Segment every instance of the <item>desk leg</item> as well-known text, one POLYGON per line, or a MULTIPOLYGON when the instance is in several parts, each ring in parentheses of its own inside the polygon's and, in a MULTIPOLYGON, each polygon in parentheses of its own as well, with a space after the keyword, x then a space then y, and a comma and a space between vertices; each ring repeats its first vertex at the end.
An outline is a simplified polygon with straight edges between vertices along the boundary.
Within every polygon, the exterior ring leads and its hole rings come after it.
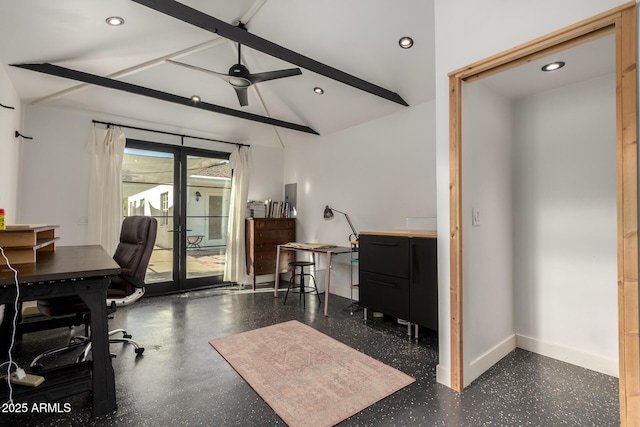
POLYGON ((107 318, 106 295, 106 289, 107 285, 100 291, 91 291, 79 295, 90 310, 91 326, 92 356, 92 379, 93 401, 93 415, 96 416, 108 414, 117 410, 115 391, 115 382, 114 373, 109 354, 108 327, 107 318))
MULTIPOLYGON (((13 321, 15 314, 15 308, 13 304, 8 304, 8 303, 4 305, 4 312, 2 321, 0 324, 0 355, 1 353, 3 358, 8 353, 13 333, 14 335, 13 325, 13 321)), ((2 373, 6 373, 6 369, 2 369, 2 373)), ((15 339, 19 339, 17 335, 15 339)), ((21 324, 18 321, 17 325, 21 324)))
POLYGON ((326 255, 326 267, 327 269, 325 277, 325 297, 324 316, 328 316, 329 299, 330 287, 330 278, 332 267, 332 254, 329 250, 326 255))
POLYGON ((280 276, 280 252, 281 250, 280 245, 277 245, 276 257, 275 276, 275 278, 274 297, 278 297, 279 282, 280 276))

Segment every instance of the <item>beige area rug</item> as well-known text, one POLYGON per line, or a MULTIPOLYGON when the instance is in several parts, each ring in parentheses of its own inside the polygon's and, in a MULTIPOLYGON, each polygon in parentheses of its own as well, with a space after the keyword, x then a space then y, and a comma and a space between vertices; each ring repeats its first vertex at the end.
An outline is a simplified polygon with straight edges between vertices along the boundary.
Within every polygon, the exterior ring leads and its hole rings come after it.
POLYGON ((333 426, 387 396, 412 383, 415 379, 297 321, 291 321, 212 340, 211 344, 288 425, 293 427, 314 426, 333 426))

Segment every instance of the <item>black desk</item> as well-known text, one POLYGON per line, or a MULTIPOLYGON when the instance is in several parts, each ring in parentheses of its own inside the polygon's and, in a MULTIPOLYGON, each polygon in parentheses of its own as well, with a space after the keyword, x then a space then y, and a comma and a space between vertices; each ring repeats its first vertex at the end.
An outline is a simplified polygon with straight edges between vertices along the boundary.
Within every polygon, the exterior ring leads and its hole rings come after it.
MULTIPOLYGON (((94 416, 103 415, 117 410, 114 373, 110 359, 109 350, 106 299, 106 291, 113 276, 119 274, 120 268, 101 246, 70 246, 56 248, 55 252, 38 253, 37 264, 16 265, 20 287, 20 301, 24 301, 76 295, 80 296, 90 310, 92 338, 92 357, 91 376, 77 381, 89 382, 92 393, 94 416)), ((75 388, 68 384, 64 384, 64 390, 47 390, 43 387, 48 383, 45 378, 45 383, 24 393, 14 395, 14 400, 43 402, 43 399, 59 399, 82 388, 82 384, 75 388)), ((5 266, 0 266, 0 304, 14 303, 16 292, 13 272, 5 266)))

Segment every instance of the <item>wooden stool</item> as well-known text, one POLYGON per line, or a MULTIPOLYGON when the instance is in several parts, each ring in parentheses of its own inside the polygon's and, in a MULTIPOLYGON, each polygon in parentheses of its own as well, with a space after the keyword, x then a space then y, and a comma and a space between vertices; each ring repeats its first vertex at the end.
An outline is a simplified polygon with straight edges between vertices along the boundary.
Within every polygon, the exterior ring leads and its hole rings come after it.
MULTIPOLYGON (((309 289, 309 292, 313 292, 314 289, 317 296, 320 304, 321 300, 317 289, 316 282, 314 276, 309 273, 304 273, 304 268, 307 267, 315 266, 315 262, 305 261, 294 261, 289 263, 289 266, 293 267, 293 273, 288 286, 284 301, 285 305, 287 300, 288 294, 290 289, 295 288, 300 288, 300 298, 303 303, 303 308, 306 308, 306 300, 303 295, 306 293, 305 289, 309 289), (313 281, 313 287, 309 286, 305 286, 305 276, 309 276, 313 281), (299 285, 295 285, 295 279, 298 275, 300 277, 300 281, 299 285), (297 272, 297 268, 299 268, 299 272, 297 272)), ((308 282, 311 284, 311 281, 308 282)))

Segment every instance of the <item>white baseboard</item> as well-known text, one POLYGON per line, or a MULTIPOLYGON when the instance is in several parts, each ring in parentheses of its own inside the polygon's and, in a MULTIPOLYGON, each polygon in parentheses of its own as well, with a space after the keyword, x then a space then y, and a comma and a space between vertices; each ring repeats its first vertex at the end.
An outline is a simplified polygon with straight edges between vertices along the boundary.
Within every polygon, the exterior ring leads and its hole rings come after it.
POLYGON ((609 359, 593 353, 586 352, 582 350, 521 335, 516 335, 516 346, 522 349, 578 366, 615 377, 619 377, 619 365, 617 359, 609 359))
POLYGON ((469 368, 464 371, 463 379, 465 388, 467 386, 476 379, 491 367, 516 348, 516 335, 511 335, 483 354, 470 363, 469 368))
POLYGON ((450 371, 449 367, 445 367, 440 364, 439 363, 436 367, 436 381, 439 383, 448 387, 451 387, 450 376, 450 371))
MULTIPOLYGON (((598 355, 573 348, 539 340, 521 335, 512 335, 473 361, 464 372, 464 387, 466 387, 492 366, 516 348, 519 348, 598 372, 615 377, 619 376, 618 359, 608 359, 598 355)), ((450 387, 450 368, 439 363, 436 367, 436 381, 440 384, 450 387)))

